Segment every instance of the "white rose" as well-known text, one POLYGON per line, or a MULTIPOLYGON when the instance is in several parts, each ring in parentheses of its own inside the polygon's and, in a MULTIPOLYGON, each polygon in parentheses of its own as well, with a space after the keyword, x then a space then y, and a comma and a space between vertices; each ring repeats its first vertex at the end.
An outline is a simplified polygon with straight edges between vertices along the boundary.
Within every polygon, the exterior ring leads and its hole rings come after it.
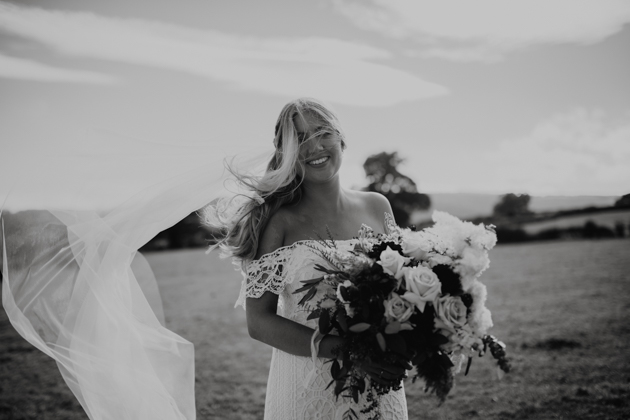
POLYGON ((393 275, 396 279, 400 279, 402 276, 402 269, 405 263, 407 263, 410 259, 401 255, 396 251, 393 250, 388 246, 385 250, 381 252, 380 257, 380 261, 376 262, 383 267, 383 271, 388 274, 393 275))
POLYGON ((389 299, 384 302, 385 311, 385 315, 388 322, 397 321, 402 323, 408 320, 413 313, 414 309, 413 304, 403 299, 396 293, 392 292, 390 295, 389 299))
POLYGON ((467 309, 460 297, 447 295, 436 300, 436 317, 435 324, 436 328, 440 329, 448 333, 449 336, 456 333, 456 328, 462 328, 465 326, 467 317, 467 309))
POLYGON ((428 253, 431 249, 431 245, 419 235, 411 233, 409 233, 403 240, 401 245, 403 250, 403 253, 418 260, 422 260, 426 259, 428 253))
POLYGON ((416 305, 419 310, 423 313, 427 302, 433 302, 441 292, 441 284, 436 274, 429 268, 419 266, 414 268, 404 268, 403 275, 407 291, 403 296, 404 299, 416 305))

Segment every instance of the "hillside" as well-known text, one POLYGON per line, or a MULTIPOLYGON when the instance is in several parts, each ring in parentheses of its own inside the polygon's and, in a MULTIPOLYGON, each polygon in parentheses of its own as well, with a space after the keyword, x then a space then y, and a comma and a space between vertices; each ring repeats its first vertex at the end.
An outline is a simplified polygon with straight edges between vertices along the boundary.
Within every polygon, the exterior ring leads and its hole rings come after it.
MULTIPOLYGON (((428 193, 432 202, 431 208, 427 211, 419 212, 413 217, 415 223, 430 218, 432 211, 437 210, 445 211, 460 218, 472 218, 480 216, 487 216, 491 214, 494 206, 499 200, 502 195, 484 194, 458 193, 428 193)), ((612 206, 618 197, 616 196, 532 196, 529 207, 533 212, 545 212, 583 208, 591 206, 612 206)))

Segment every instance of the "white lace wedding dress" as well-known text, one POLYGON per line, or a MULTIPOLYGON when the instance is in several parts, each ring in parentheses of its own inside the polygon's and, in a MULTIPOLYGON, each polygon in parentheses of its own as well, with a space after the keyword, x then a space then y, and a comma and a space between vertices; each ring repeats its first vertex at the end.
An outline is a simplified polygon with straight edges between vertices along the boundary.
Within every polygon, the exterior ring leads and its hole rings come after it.
MULTIPOLYGON (((323 364, 327 359, 295 356, 273 348, 265 405, 265 420, 304 420, 308 419, 329 420, 341 419, 344 413, 351 405, 360 419, 367 419, 373 415, 360 414, 360 410, 365 407, 365 394, 360 397, 358 404, 341 397, 337 400, 332 387, 325 389, 332 379, 330 372, 330 364, 323 364)), ((278 314, 289 319, 312 328, 316 328, 317 320, 307 320, 308 312, 297 304, 303 295, 292 293, 302 285, 300 281, 318 277, 322 274, 314 269, 315 263, 322 263, 322 259, 310 247, 323 246, 316 241, 306 240, 279 249, 247 264, 245 268, 243 283, 237 305, 245 306, 245 297, 259 298, 266 290, 279 295, 278 314)), ((404 389, 381 396, 380 403, 381 418, 385 420, 403 420, 408 418, 404 389)), ((354 245, 353 240, 336 241, 337 247, 351 249, 354 245)))

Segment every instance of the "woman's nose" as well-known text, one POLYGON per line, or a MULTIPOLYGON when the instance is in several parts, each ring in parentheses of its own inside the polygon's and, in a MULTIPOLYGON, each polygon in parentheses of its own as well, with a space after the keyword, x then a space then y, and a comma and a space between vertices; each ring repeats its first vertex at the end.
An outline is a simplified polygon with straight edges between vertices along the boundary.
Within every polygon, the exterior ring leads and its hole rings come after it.
POLYGON ((306 146, 306 152, 309 154, 317 153, 323 151, 324 147, 320 142, 316 140, 312 140, 306 146))

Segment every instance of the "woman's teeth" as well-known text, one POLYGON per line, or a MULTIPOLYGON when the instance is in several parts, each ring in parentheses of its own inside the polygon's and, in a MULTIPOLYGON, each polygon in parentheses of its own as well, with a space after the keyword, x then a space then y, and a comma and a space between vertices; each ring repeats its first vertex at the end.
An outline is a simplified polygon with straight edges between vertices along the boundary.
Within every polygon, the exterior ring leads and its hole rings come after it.
POLYGON ((311 165, 317 165, 321 164, 325 162, 330 158, 328 157, 323 157, 309 162, 308 164, 311 165))

